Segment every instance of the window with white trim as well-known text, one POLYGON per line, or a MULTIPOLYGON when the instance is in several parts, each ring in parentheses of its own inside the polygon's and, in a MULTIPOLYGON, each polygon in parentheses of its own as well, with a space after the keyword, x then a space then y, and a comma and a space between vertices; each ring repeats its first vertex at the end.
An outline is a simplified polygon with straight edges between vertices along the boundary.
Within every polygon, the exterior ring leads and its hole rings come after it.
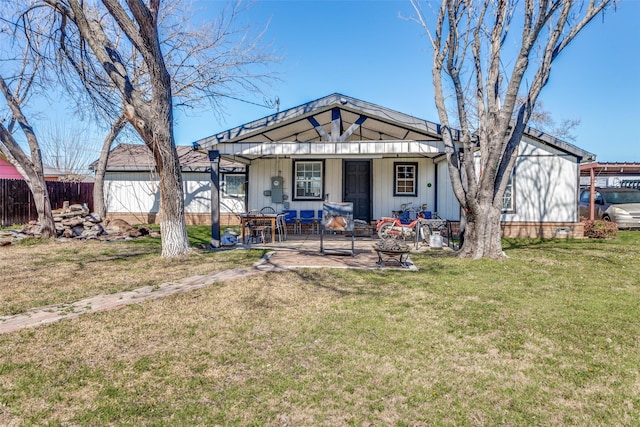
POLYGON ((505 191, 503 195, 503 206, 502 208, 503 212, 515 212, 514 181, 514 175, 513 171, 509 178, 505 191))
POLYGON ((417 196, 417 173, 418 163, 402 163, 394 162, 394 196, 417 196))
POLYGON ((324 170, 324 164, 322 160, 306 161, 301 160, 297 161, 294 160, 294 200, 323 200, 324 170))
POLYGON ((224 174, 224 185, 223 190, 227 195, 237 197, 243 197, 245 194, 245 174, 224 174))

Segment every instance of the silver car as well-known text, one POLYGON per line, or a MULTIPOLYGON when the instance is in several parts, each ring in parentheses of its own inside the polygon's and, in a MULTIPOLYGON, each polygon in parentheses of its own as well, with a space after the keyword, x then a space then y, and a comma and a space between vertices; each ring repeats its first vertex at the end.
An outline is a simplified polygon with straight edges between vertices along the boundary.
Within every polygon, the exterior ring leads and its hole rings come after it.
MULTIPOLYGON (((596 188, 594 210, 595 208, 595 218, 610 221, 616 222, 619 229, 629 229, 636 228, 640 229, 640 190, 629 188, 596 188)), ((580 215, 589 219, 590 213, 590 190, 587 188, 580 191, 580 215)))

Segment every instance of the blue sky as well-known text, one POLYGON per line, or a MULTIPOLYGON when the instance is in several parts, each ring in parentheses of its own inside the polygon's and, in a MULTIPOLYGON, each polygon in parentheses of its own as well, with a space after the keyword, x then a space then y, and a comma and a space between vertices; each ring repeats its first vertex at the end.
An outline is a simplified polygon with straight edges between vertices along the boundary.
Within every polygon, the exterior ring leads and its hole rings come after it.
MULTIPOLYGON (((270 24, 264 37, 283 60, 273 68, 280 73, 280 81, 273 84, 269 92, 280 99, 282 110, 337 92, 432 121, 439 121, 434 103, 431 75, 431 56, 428 42, 421 27, 401 17, 411 16, 413 12, 408 0, 330 1, 277 1, 262 0, 253 5, 243 18, 257 27, 270 24)), ((640 138, 636 127, 640 122, 640 0, 623 0, 617 8, 594 20, 561 55, 554 64, 550 81, 540 95, 545 107, 557 121, 564 119, 580 119, 581 123, 575 132, 575 145, 597 155, 598 162, 640 162, 640 138)), ((276 111, 229 99, 225 104, 227 116, 222 121, 209 111, 187 117, 179 113, 175 132, 177 143, 181 145, 268 115, 276 111)), ((221 7, 222 2, 201 0, 197 4, 214 13, 221 7)), ((240 94, 239 98, 258 103, 263 99, 240 94)))

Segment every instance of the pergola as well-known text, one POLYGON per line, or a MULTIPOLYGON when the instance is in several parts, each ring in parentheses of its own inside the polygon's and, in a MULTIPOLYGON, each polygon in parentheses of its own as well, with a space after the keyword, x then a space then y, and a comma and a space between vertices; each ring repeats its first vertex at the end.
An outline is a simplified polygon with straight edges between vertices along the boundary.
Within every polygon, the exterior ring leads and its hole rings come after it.
POLYGON ((594 204, 595 194, 595 178, 598 176, 609 176, 632 175, 640 175, 640 163, 629 163, 625 162, 619 163, 607 163, 593 162, 580 165, 580 176, 590 176, 590 220, 595 220, 595 208, 594 204))

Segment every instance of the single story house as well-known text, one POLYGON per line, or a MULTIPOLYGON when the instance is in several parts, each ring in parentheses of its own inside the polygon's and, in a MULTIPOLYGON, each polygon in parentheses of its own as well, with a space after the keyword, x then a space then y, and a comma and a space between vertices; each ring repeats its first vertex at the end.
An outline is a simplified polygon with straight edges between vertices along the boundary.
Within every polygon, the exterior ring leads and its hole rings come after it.
MULTIPOLYGON (((336 93, 193 142, 196 148, 225 160, 245 164, 247 174, 246 203, 249 210, 270 206, 277 210, 321 210, 323 201, 353 202, 354 218, 371 222, 400 209, 401 205, 410 203, 417 207, 426 203, 427 209, 450 221, 459 221, 460 206, 452 191, 440 129, 438 124, 364 101, 336 93)), ((583 231, 578 212, 578 192, 581 161, 595 156, 575 146, 533 129, 528 129, 519 150, 517 162, 505 196, 502 222, 504 236, 581 237, 583 231)))
MULTIPOLYGON (((110 153, 106 169, 104 187, 107 218, 120 218, 134 224, 160 222, 158 217, 160 201, 159 188, 159 181, 151 151, 145 144, 119 144, 110 153)), ((206 153, 195 151, 192 146, 178 146, 177 150, 182 171, 183 187, 185 199, 186 224, 211 224, 211 163, 206 153)), ((220 221, 223 225, 238 224, 237 214, 245 211, 245 168, 243 164, 223 160, 220 165, 220 221)), ((95 162, 89 167, 95 170, 95 162)))

